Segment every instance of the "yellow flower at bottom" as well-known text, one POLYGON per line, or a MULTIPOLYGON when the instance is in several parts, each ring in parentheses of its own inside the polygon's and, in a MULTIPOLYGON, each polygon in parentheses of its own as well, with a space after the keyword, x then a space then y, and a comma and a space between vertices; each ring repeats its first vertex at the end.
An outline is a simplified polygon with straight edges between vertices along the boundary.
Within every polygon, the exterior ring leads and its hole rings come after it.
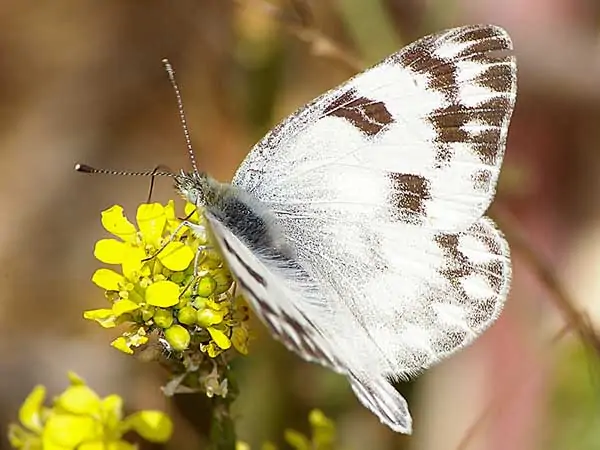
POLYGON ((122 439, 123 435, 129 431, 135 431, 148 441, 159 443, 165 442, 171 437, 173 426, 171 420, 166 414, 158 411, 141 411, 123 419, 123 401, 119 396, 111 395, 102 399, 78 376, 71 373, 69 377, 71 385, 54 400, 54 404, 49 407, 42 406, 45 396, 45 389, 38 385, 27 398, 20 410, 21 425, 15 424, 9 425, 9 439, 12 447, 25 450, 135 450, 135 446, 122 439))
POLYGON ((100 426, 92 416, 82 416, 71 414, 66 414, 54 413, 47 419, 42 436, 42 441, 45 449, 61 449, 65 448, 67 449, 76 448, 85 441, 93 440, 97 440, 102 433, 100 426))
POLYGON ((19 411, 19 418, 21 423, 30 430, 40 432, 43 426, 42 419, 42 408, 46 393, 45 386, 37 385, 27 397, 23 403, 19 411))
POLYGON ((157 411, 146 410, 131 415, 124 421, 127 427, 135 431, 146 440, 159 443, 168 441, 172 435, 173 425, 168 416, 161 412, 157 411))

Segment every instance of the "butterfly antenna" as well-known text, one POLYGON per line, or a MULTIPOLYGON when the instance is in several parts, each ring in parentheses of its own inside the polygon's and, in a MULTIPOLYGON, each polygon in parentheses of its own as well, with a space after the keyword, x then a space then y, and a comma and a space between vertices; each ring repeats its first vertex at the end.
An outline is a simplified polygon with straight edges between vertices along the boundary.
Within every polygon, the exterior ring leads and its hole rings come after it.
POLYGON ((184 107, 178 84, 175 77, 175 73, 173 68, 169 61, 165 57, 162 61, 169 78, 169 80, 175 93, 180 121, 184 134, 189 157, 195 174, 199 174, 194 151, 192 145, 185 114, 184 107))
POLYGON ((151 171, 133 171, 121 170, 101 169, 95 168, 86 164, 77 163, 74 168, 76 171, 89 174, 116 175, 117 176, 148 176, 152 177, 157 176, 163 176, 172 177, 175 175, 163 166, 159 166, 151 171))

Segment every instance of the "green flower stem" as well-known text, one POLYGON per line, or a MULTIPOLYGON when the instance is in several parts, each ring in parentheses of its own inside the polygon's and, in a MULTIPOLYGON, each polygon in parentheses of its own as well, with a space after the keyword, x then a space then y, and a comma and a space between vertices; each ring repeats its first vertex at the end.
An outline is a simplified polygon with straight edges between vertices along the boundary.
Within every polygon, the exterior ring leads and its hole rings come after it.
POLYGON ((231 406, 237 397, 239 392, 237 383, 234 373, 228 365, 223 371, 228 380, 229 389, 228 394, 225 398, 217 396, 210 399, 211 419, 210 436, 211 450, 235 450, 237 440, 235 426, 231 411, 231 406))
POLYGON ((229 368, 225 358, 219 357, 214 360, 217 364, 217 368, 220 378, 228 378, 228 391, 225 398, 217 395, 210 398, 203 392, 175 394, 173 398, 174 405, 180 415, 196 430, 196 434, 206 443, 202 448, 213 450, 235 450, 237 440, 234 420, 231 411, 231 406, 239 393, 233 371, 229 368))
POLYGON ((210 401, 210 408, 212 413, 210 431, 210 450, 235 450, 237 438, 236 439, 235 424, 231 414, 230 408, 232 401, 229 397, 225 398, 219 397, 213 397, 210 401))

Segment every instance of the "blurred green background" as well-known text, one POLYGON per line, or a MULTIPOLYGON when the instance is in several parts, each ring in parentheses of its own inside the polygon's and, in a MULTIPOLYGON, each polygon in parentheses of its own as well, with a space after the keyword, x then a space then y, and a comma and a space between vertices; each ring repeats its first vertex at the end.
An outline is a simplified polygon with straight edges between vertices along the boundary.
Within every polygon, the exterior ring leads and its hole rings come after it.
MULTIPOLYGON (((203 409, 194 403, 175 406, 161 395, 164 373, 110 348, 111 333, 82 319, 82 310, 103 306, 103 295, 89 280, 97 265, 92 253, 95 241, 105 235, 99 221, 100 210, 121 203, 133 218, 136 206, 147 198, 148 180, 139 178, 86 176, 73 172, 73 163, 82 162, 105 168, 144 170, 163 164, 175 170, 190 168, 173 94, 160 60, 168 56, 177 73, 200 166, 221 180, 227 180, 255 141, 279 120, 320 93, 424 34, 464 23, 493 23, 505 27, 513 38, 519 65, 519 92, 496 206, 514 216, 511 226, 518 228, 543 261, 552 266, 592 328, 600 316, 600 91, 599 2, 592 0, 292 0, 60 1, 4 0, 0 6, 0 199, 5 208, 0 223, 0 426, 16 418, 18 406, 34 384, 44 383, 55 393, 66 385, 66 369, 77 370, 100 394, 120 393, 131 409, 158 408, 169 410, 176 420, 176 433, 167 449, 203 449, 196 427, 180 413, 203 420, 203 409)), ((236 361, 241 393, 236 406, 239 436, 257 449, 264 440, 280 441, 286 426, 307 431, 307 412, 316 406, 337 421, 340 449, 480 450, 600 449, 600 387, 597 361, 600 349, 582 345, 571 330, 556 338, 566 324, 553 296, 514 247, 514 286, 503 317, 477 343, 410 384, 399 385, 413 409, 415 434, 410 438, 392 433, 357 402, 344 380, 287 352, 256 322, 250 356, 236 361)), ((159 180, 154 195, 160 202, 175 196, 168 180, 159 180)))

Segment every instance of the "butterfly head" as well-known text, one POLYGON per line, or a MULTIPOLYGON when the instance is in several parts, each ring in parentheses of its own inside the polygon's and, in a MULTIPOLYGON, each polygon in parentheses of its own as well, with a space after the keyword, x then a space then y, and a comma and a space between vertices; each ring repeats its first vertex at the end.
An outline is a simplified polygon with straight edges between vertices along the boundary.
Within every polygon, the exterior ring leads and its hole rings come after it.
POLYGON ((203 207, 212 203, 214 198, 215 184, 214 180, 210 179, 205 173, 199 172, 185 172, 183 171, 178 174, 174 175, 174 179, 175 187, 184 198, 194 205, 203 207))

